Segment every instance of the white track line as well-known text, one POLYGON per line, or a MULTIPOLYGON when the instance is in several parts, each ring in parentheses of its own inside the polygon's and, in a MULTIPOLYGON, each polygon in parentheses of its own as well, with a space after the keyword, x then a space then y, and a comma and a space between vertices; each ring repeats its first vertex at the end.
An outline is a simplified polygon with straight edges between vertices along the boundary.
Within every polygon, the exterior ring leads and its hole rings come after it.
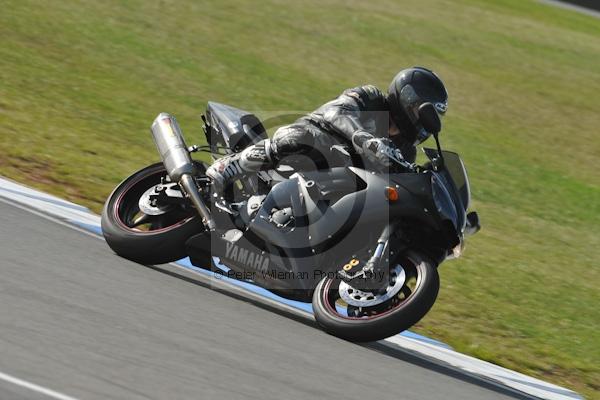
POLYGON ((13 384, 45 395, 52 398, 59 400, 77 400, 76 398, 66 395, 44 387, 35 384, 12 376, 4 373, 0 372, 0 380, 2 380, 13 384))

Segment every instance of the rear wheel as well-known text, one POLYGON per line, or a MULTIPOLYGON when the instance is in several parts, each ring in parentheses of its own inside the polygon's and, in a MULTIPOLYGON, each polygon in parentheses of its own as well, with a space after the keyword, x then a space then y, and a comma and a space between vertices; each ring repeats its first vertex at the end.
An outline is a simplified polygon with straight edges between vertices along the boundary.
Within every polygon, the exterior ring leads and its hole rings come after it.
MULTIPOLYGON (((142 169, 131 176, 118 185, 106 202, 102 213, 101 222, 102 231, 107 243, 116 254, 134 261, 145 264, 160 264, 174 261, 186 257, 185 242, 191 236, 204 230, 204 226, 194 208, 186 202, 179 204, 158 204, 150 199, 150 195, 155 187, 168 180, 168 175, 162 163, 157 163, 142 169)), ((178 186, 166 184, 172 190, 179 190, 178 186)), ((198 168, 205 168, 203 164, 197 163, 198 168)))
POLYGON ((439 289, 439 277, 436 265, 427 258, 416 253, 411 252, 390 267, 390 280, 387 288, 378 292, 367 292, 355 289, 338 278, 327 277, 321 280, 314 292, 312 304, 317 323, 328 333, 352 341, 363 342, 380 340, 408 329, 426 315, 435 302, 439 289))

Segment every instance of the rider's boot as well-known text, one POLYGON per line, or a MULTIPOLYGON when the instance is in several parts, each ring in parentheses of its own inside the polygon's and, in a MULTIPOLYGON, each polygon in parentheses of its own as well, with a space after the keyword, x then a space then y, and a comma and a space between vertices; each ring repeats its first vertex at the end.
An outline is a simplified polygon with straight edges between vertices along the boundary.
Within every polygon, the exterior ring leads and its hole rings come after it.
POLYGON ((273 164, 271 153, 271 144, 269 139, 265 139, 254 145, 248 147, 241 152, 225 156, 217 160, 207 169, 206 174, 212 180, 216 190, 221 193, 234 181, 247 175, 267 168, 273 164))

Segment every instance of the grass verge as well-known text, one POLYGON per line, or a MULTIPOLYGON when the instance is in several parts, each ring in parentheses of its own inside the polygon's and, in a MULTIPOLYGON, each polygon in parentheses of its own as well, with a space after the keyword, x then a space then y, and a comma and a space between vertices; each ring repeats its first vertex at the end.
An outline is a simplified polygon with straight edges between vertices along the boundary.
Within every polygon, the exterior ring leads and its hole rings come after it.
POLYGON ((160 110, 176 114, 190 142, 201 142, 199 114, 210 99, 252 110, 311 110, 350 86, 371 82, 383 88, 398 69, 415 64, 433 67, 447 82, 451 98, 444 136, 445 145, 462 153, 471 174, 475 205, 482 217, 484 230, 471 240, 464 259, 442 266, 442 292, 434 309, 417 330, 447 342, 467 353, 577 390, 598 399, 600 376, 600 295, 600 175, 597 169, 600 141, 596 134, 600 121, 600 26, 598 19, 528 1, 517 0, 359 1, 191 1, 102 1, 45 2, 4 0, 0 21, 0 174, 86 205, 97 211, 115 184, 136 169, 158 160, 147 128, 160 110))

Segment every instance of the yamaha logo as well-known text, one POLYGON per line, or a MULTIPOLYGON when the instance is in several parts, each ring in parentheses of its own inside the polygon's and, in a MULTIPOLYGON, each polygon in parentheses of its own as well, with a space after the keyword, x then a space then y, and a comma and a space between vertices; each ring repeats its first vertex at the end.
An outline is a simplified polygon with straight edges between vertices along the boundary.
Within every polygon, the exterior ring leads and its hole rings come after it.
POLYGON ((263 272, 267 272, 269 267, 269 257, 266 255, 264 256, 228 242, 226 245, 226 252, 225 257, 231 260, 245 265, 259 271, 263 272))

